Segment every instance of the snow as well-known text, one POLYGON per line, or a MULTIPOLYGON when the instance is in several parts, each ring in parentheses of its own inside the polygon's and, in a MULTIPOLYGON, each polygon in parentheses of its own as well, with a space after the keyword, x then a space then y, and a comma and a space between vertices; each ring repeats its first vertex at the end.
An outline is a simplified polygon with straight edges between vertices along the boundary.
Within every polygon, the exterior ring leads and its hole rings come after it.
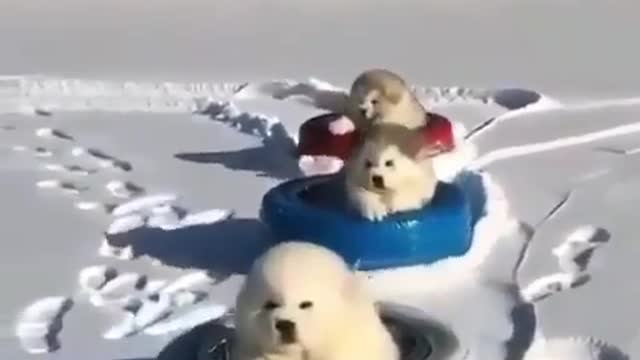
POLYGON ((368 274, 377 297, 415 307, 454 330, 471 358, 582 359, 621 359, 640 356, 639 295, 634 275, 640 247, 635 239, 637 218, 640 93, 639 54, 635 48, 640 6, 635 1, 606 2, 490 0, 479 5, 469 1, 408 1, 393 7, 365 2, 222 1, 215 4, 202 0, 144 2, 63 0, 57 2, 5 3, 0 14, 0 40, 10 48, 0 59, 0 183, 4 223, 0 235, 6 242, 0 266, 4 291, 0 317, 7 332, 0 343, 2 358, 21 360, 36 352, 50 359, 152 359, 174 339, 197 324, 227 317, 243 273, 268 243, 268 232, 257 219, 261 196, 276 183, 302 174, 336 172, 343 164, 337 159, 292 158, 298 126, 309 117, 340 109, 348 83, 367 66, 385 66, 404 74, 424 104, 455 121, 458 151, 435 160, 439 178, 457 182, 485 206, 475 230, 473 247, 467 255, 433 264, 368 274))

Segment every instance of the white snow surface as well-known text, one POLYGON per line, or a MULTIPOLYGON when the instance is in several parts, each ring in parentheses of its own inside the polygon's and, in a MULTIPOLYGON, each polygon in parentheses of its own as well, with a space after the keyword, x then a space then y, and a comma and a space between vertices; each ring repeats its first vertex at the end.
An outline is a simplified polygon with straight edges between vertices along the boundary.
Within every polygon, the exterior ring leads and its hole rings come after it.
POLYGON ((351 80, 366 67, 384 66, 404 74, 424 104, 455 122, 458 150, 435 159, 439 178, 460 184, 471 197, 487 200, 475 228, 472 249, 464 256, 431 264, 369 273, 371 288, 379 299, 409 305, 449 326, 461 340, 461 351, 469 359, 620 359, 640 357, 640 289, 635 278, 640 247, 635 239, 640 176, 640 76, 637 43, 639 3, 630 0, 607 2, 492 0, 480 4, 469 0, 409 1, 388 5, 363 1, 177 1, 71 0, 26 2, 6 0, 0 6, 0 41, 7 46, 0 60, 0 177, 4 225, 0 230, 5 247, 0 263, 4 289, 0 317, 4 329, 0 344, 0 359, 21 360, 38 355, 46 359, 151 360, 188 329, 204 322, 227 317, 244 272, 266 245, 269 233, 257 219, 261 196, 276 183, 302 174, 335 172, 343 165, 338 159, 293 158, 298 126, 311 116, 339 109, 351 80))

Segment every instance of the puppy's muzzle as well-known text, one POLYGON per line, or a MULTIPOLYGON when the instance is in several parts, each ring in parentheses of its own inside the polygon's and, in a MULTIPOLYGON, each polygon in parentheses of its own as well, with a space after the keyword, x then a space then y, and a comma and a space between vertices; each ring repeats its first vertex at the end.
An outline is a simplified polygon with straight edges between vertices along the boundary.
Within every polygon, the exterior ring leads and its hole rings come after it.
POLYGON ((369 105, 365 104, 361 104, 359 107, 359 110, 361 114, 364 118, 369 119, 371 116, 371 109, 369 105))
POLYGON ((385 184, 384 179, 382 176, 378 175, 373 175, 371 178, 372 185, 376 188, 379 189, 384 190, 385 188, 385 184))
POLYGON ((275 328, 278 332, 280 336, 281 341, 286 344, 296 343, 297 337, 296 325, 293 321, 280 319, 275 322, 275 328))

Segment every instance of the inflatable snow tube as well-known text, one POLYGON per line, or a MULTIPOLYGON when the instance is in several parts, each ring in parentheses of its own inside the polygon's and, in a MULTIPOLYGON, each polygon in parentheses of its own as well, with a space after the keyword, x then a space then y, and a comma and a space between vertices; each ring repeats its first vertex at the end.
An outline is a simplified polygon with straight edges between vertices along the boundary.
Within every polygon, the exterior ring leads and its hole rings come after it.
POLYGON ((433 201, 422 209, 392 214, 377 222, 369 221, 347 207, 340 174, 315 176, 287 181, 269 190, 263 198, 260 217, 273 233, 275 242, 290 240, 308 241, 331 249, 339 254, 350 264, 361 270, 372 270, 431 263, 444 258, 463 255, 470 249, 473 228, 471 210, 465 193, 455 184, 439 183, 433 201))
MULTIPOLYGON (((440 360, 457 358, 462 349, 458 338, 448 327, 432 318, 427 318, 422 314, 417 314, 395 305, 383 305, 381 309, 381 318, 401 350, 401 360, 440 360)), ((215 322, 210 322, 201 325, 179 336, 160 352, 155 360, 173 360, 177 359, 192 360, 230 360, 234 346, 234 331, 231 327, 215 322)))
MULTIPOLYGON (((344 160, 350 156, 359 140, 359 135, 357 130, 347 132, 338 134, 334 134, 330 129, 330 124, 335 121, 341 118, 342 114, 332 113, 325 113, 309 119, 302 124, 299 129, 297 152, 299 156, 329 156, 338 158, 344 160)), ((429 120, 426 126, 421 130, 423 134, 425 143, 432 146, 437 146, 443 152, 451 151, 454 147, 453 129, 450 121, 445 117, 436 113, 428 112, 429 120)))

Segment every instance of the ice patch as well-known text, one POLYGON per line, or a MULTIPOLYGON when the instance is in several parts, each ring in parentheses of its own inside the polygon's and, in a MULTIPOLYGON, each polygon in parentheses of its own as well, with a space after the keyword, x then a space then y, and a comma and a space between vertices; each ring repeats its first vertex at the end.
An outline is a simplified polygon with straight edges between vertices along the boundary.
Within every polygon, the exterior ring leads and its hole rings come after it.
POLYGON ((115 219, 109 226, 105 232, 110 235, 123 233, 131 231, 138 228, 143 227, 146 223, 146 218, 140 214, 132 213, 133 214, 125 215, 115 219))
POLYGON ((199 212, 187 214, 180 222, 180 227, 185 227, 197 225, 202 225, 211 224, 226 220, 232 217, 234 214, 233 210, 223 209, 212 209, 199 212))
POLYGON ((178 317, 161 321, 145 329, 143 333, 150 335, 163 335, 174 332, 181 331, 193 328, 201 324, 221 318, 228 310, 226 306, 215 304, 201 307, 187 312, 178 317))
POLYGON ((160 194, 156 195, 151 195, 138 198, 132 200, 122 204, 113 209, 112 215, 118 217, 132 214, 138 212, 149 212, 152 208, 172 203, 178 199, 177 195, 173 194, 160 194))

